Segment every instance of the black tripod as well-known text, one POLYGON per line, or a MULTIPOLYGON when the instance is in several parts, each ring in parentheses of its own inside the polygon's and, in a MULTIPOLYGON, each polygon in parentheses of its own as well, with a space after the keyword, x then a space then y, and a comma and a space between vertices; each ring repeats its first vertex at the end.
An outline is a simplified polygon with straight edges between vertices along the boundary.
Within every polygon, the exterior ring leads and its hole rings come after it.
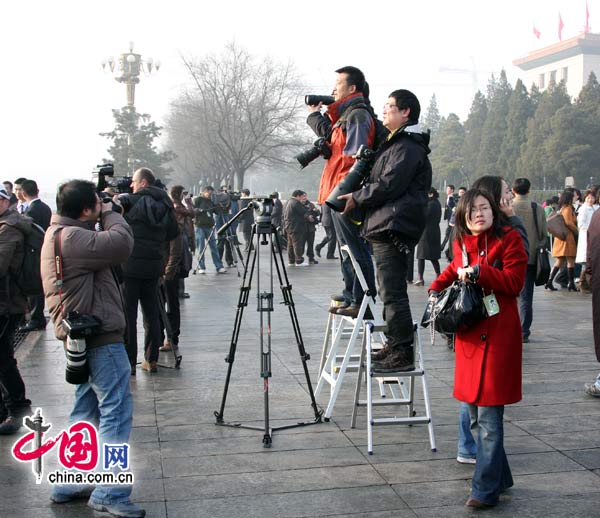
POLYGON ((311 382, 307 364, 310 357, 305 350, 291 292, 292 287, 289 282, 285 268, 278 231, 271 223, 272 199, 261 199, 251 202, 217 232, 226 232, 228 226, 247 210, 256 209, 258 214, 256 221, 252 228, 250 243, 253 243, 256 235, 256 245, 248 249, 229 353, 225 360, 228 364, 225 385, 220 410, 214 412, 216 419, 216 425, 264 431, 263 444, 265 448, 270 448, 272 441, 272 435, 274 431, 321 423, 322 411, 318 409, 311 382), (288 308, 309 392, 314 415, 314 420, 271 428, 269 418, 269 379, 271 375, 271 313, 273 309, 273 263, 276 270, 283 297, 283 302, 288 308), (254 271, 257 271, 258 310, 260 317, 260 375, 263 379, 264 409, 264 427, 225 422, 223 417, 226 401, 244 309, 247 305, 254 271), (268 245, 270 252, 270 291, 260 291, 260 248, 268 245), (267 331, 266 343, 264 337, 264 329, 267 331), (266 327, 264 322, 266 313, 266 327))

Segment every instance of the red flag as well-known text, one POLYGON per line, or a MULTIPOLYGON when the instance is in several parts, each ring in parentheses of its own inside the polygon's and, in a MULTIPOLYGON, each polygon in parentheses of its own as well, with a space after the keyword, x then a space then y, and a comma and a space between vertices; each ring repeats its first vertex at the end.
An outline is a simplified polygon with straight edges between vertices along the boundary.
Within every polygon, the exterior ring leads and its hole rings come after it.
POLYGON ((562 32, 564 25, 562 18, 559 11, 559 19, 558 34, 559 40, 562 41, 562 32))
POLYGON ((589 21, 589 11, 588 4, 587 0, 586 1, 586 18, 585 29, 585 33, 589 33, 590 32, 589 21))
POLYGON ((540 39, 541 33, 534 25, 533 28, 533 32, 534 36, 538 39, 540 39))

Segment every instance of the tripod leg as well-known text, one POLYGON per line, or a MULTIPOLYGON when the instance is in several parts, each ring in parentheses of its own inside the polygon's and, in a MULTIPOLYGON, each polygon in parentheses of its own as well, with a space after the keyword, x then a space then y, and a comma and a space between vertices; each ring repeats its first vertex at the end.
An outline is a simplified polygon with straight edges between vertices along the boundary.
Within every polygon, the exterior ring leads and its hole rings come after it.
POLYGON ((257 250, 255 250, 250 268, 247 267, 250 263, 250 254, 248 257, 248 261, 243 275, 242 284, 240 291, 233 332, 228 356, 225 359, 228 366, 223 394, 221 403, 220 410, 214 412, 217 424, 224 424, 223 417, 230 380, 237 347, 237 343, 239 336, 244 309, 247 305, 254 271, 257 258, 257 250))
POLYGON ((277 230, 273 227, 271 231, 271 244, 273 257, 284 301, 284 303, 288 308, 293 329, 297 344, 300 357, 302 363, 313 410, 315 417, 315 422, 321 422, 323 412, 318 408, 315 397, 308 368, 307 362, 310 358, 310 355, 306 353, 293 300, 291 291, 292 287, 289 282, 281 249, 279 234, 277 230))

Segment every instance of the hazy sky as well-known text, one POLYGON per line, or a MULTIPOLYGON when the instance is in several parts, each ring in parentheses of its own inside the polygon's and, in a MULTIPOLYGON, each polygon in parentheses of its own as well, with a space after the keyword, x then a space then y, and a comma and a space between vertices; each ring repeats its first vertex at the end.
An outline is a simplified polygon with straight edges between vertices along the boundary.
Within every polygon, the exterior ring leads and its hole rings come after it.
MULTIPOLYGON (((463 121, 468 113, 474 89, 472 69, 477 69, 478 88, 484 89, 490 74, 505 68, 513 85, 518 72, 510 62, 536 48, 558 41, 558 12, 564 21, 563 40, 582 31, 585 21, 585 0, 465 0, 445 1, 421 0, 324 2, 311 0, 202 1, 106 0, 100 1, 34 0, 27 2, 8 1, 3 3, 0 30, 0 51, 2 71, 1 110, 2 180, 23 176, 36 179, 44 191, 54 191, 57 183, 67 178, 88 178, 93 166, 107 156, 108 141, 97 134, 113 128, 111 109, 125 106, 125 87, 101 71, 101 59, 128 51, 128 42, 135 41, 135 51, 163 62, 158 75, 143 78, 136 90, 136 106, 139 112, 149 113, 160 123, 170 101, 186 78, 179 55, 196 56, 219 50, 232 39, 258 57, 267 54, 285 61, 292 58, 307 84, 307 93, 330 93, 336 68, 350 64, 362 69, 371 85, 373 105, 379 113, 388 93, 395 88, 413 89, 425 109, 434 91, 443 116, 455 111, 463 121), (533 23, 543 33, 539 41, 533 37, 533 23), (440 72, 441 67, 465 70, 461 73, 440 72)), ((600 0, 588 0, 591 29, 600 32, 600 0)))

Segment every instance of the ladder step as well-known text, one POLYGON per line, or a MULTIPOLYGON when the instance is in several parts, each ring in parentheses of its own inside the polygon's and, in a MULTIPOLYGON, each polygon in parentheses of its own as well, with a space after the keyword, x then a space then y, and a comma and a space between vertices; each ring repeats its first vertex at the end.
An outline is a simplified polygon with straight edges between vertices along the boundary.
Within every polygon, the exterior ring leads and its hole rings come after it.
MULTIPOLYGON (((394 398, 396 399, 389 398, 384 399, 372 399, 372 406, 407 405, 414 403, 414 399, 412 402, 410 399, 404 399, 394 398)), ((368 400, 360 400, 357 402, 357 406, 365 406, 368 404, 368 400)))
POLYGON ((371 421, 372 425, 383 425, 406 424, 429 424, 431 421, 431 419, 427 417, 405 417, 401 418, 397 417, 391 418, 376 418, 371 421))
POLYGON ((417 377, 425 375, 425 370, 423 369, 418 370, 403 372, 387 373, 383 374, 376 371, 371 371, 371 377, 384 380, 391 378, 394 379, 406 377, 417 377))

